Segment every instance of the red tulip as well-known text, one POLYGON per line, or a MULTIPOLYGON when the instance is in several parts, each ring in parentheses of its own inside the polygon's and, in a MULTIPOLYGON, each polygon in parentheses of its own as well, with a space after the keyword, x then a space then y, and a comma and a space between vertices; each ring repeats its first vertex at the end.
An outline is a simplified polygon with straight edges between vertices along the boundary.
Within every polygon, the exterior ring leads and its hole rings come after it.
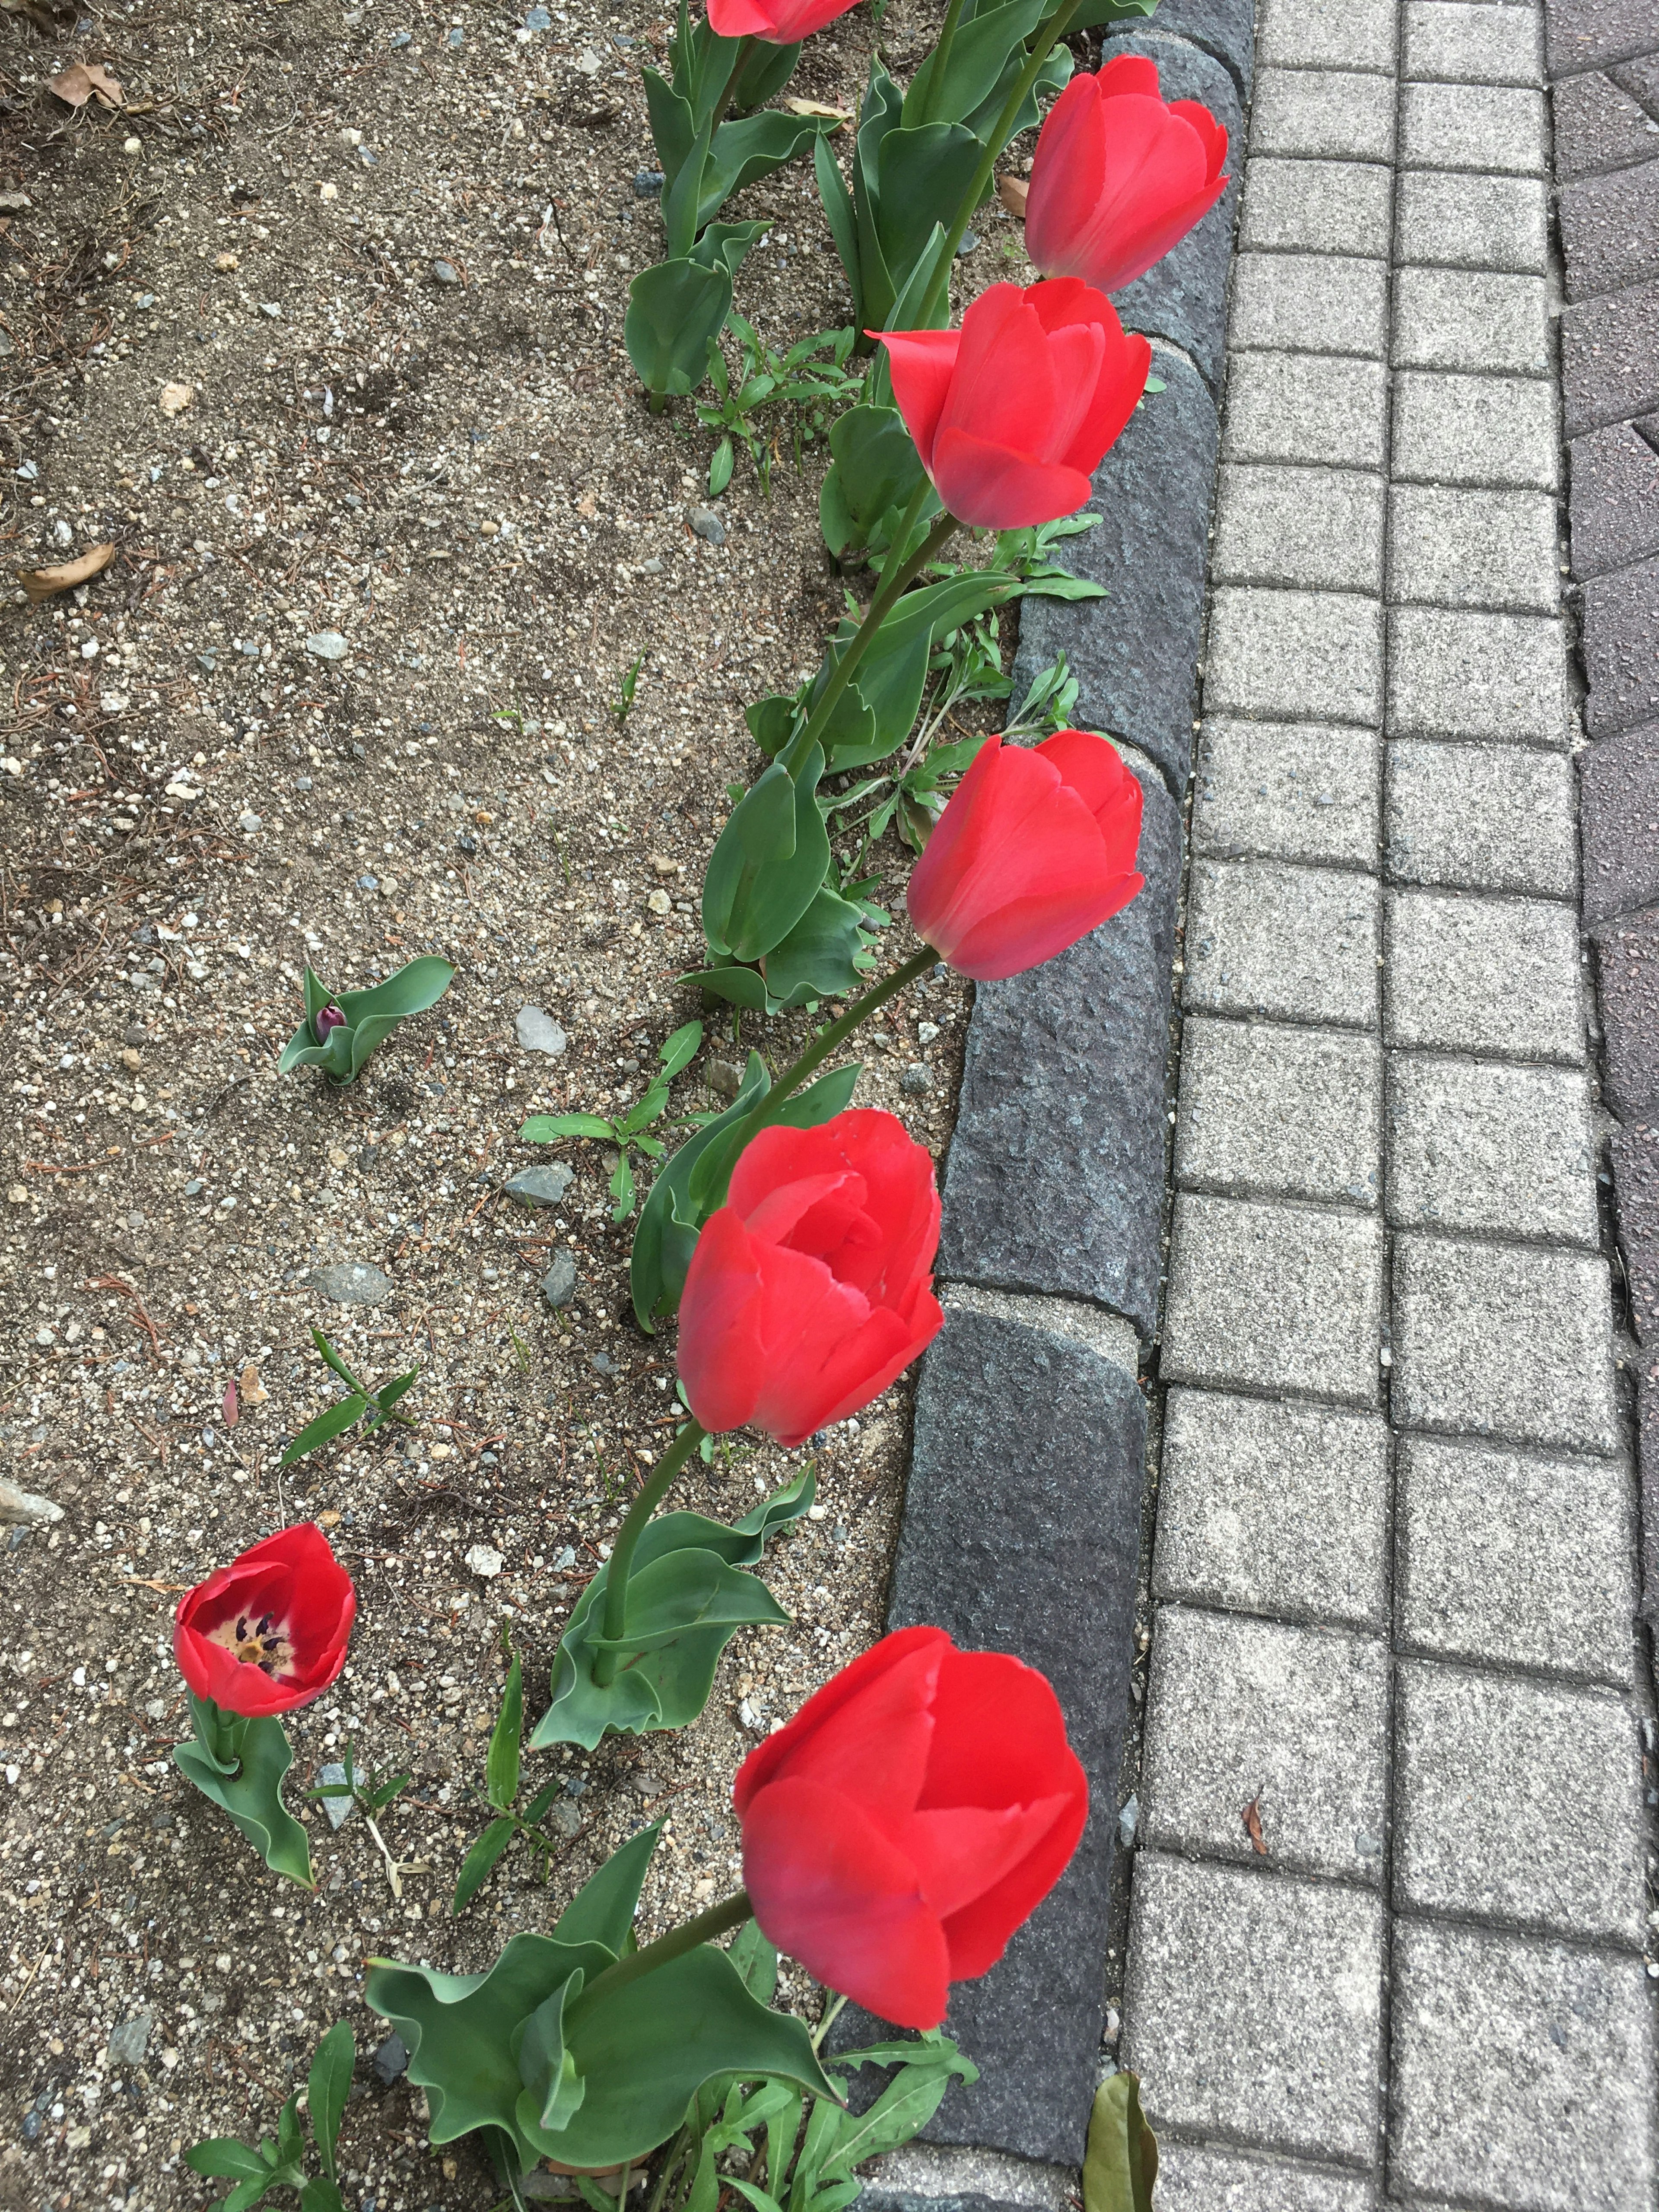
POLYGON ((757 1923, 771 1941, 825 1984, 901 2027, 932 2029, 945 2016, 950 1981, 982 1976, 1064 1871, 1083 1832, 1089 1803, 1086 1776, 1068 1743, 1059 1702, 1045 1677, 1010 1656, 957 1650, 944 1631, 925 1626, 890 1635, 831 1679, 787 1725, 750 1753, 736 1776, 732 1799, 743 1831, 744 1881, 757 1923))
POLYGON ((678 1369, 695 1418, 713 1433, 753 1425, 787 1447, 871 1402, 921 1352, 943 1324, 931 1277, 941 1215, 931 1157, 890 1113, 849 1109, 817 1128, 765 1127, 744 1148, 732 1175, 728 1199, 702 1228, 688 1271, 680 1304, 678 1369))
POLYGON ((708 0, 708 20, 716 34, 726 39, 753 36, 772 45, 798 44, 850 9, 857 0, 708 0))
POLYGON ((356 1589, 319 1528, 307 1522, 278 1532, 248 1549, 228 1567, 217 1571, 184 1595, 175 1614, 174 1648, 177 1662, 191 1692, 229 1711, 252 1717, 279 1713, 313 1700, 333 1683, 343 1667, 356 1610, 356 1589))
POLYGON ((1222 175, 1229 136, 1207 109, 1194 101, 1163 101, 1156 63, 1135 55, 1120 55, 1095 75, 1075 76, 1048 115, 1039 135, 1026 204, 1025 245, 1031 261, 1050 276, 1078 276, 1104 292, 1115 292, 1142 275, 1192 229, 1219 198, 1229 179, 1222 175))
POLYGON ((1040 524, 1074 512, 1086 501, 1092 471, 1121 433, 1141 394, 1152 360, 1146 338, 1126 332, 1104 295, 1073 279, 1029 287, 994 284, 967 309, 959 331, 869 332, 888 348, 894 398, 944 507, 963 523, 1000 529, 1040 524))
POLYGON ((913 927, 955 969, 980 981, 1005 978, 1049 960, 1128 903, 1145 884, 1134 867, 1143 808, 1141 788, 1106 738, 1068 728, 1032 749, 1006 745, 999 736, 982 745, 946 806, 910 878, 907 903, 913 927))

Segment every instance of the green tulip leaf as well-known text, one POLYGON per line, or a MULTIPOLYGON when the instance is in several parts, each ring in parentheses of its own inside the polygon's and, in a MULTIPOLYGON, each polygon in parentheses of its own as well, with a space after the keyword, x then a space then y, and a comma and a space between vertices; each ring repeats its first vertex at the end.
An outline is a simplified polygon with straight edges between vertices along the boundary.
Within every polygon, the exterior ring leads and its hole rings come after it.
MULTIPOLYGON (((878 173, 878 227, 884 258, 898 289, 918 264, 936 227, 948 222, 963 199, 984 150, 979 139, 963 124, 941 121, 889 131, 881 145, 878 173)), ((908 320, 893 326, 911 327, 908 320)))
POLYGON ((853 293, 853 327, 861 334, 866 325, 862 298, 857 224, 853 199, 837 163, 828 133, 819 136, 814 146, 814 167, 820 195, 832 237, 853 293))
POLYGON ((661 1830, 661 1820, 648 1825, 621 1846, 589 1879, 562 1912, 552 1932, 558 1941, 569 1945, 601 1944, 616 1957, 634 1948, 632 1927, 641 1890, 661 1830))
POLYGON ((463 1863, 452 1899, 451 1914, 458 1917, 470 1903, 513 1839, 516 1824, 511 1817, 501 1817, 491 1822, 471 1847, 463 1863))
POLYGON ((814 744, 793 779, 781 763, 773 763, 734 809, 716 843, 705 878, 702 907, 703 928, 713 951, 744 963, 756 961, 785 937, 807 909, 824 879, 831 858, 827 834, 815 797, 824 769, 823 750, 814 744), (793 818, 784 829, 786 807, 793 818), (764 805, 752 806, 764 791, 764 805))
POLYGON ((770 219, 730 224, 710 222, 690 251, 690 258, 702 265, 713 269, 723 266, 733 278, 752 246, 771 228, 770 219))
POLYGON ((368 1399, 354 1394, 327 1409, 295 1437, 283 1452, 278 1466, 286 1468, 355 1425, 368 1410, 368 1399))
POLYGON ((1158 2163, 1157 2141, 1142 2114, 1139 2097, 1139 2078, 1131 2072, 1119 2072, 1100 2085, 1092 2106, 1082 2176, 1082 2190, 1085 2212, 1152 2212, 1153 2193, 1158 2163))
POLYGON ((767 955, 763 964, 767 988, 785 1006, 840 995, 855 988, 865 980, 858 964, 871 941, 863 927, 863 910, 827 889, 821 890, 805 915, 786 938, 767 955))
POLYGON ((697 135, 690 103, 654 70, 647 67, 641 71, 649 123, 659 160, 665 179, 665 191, 671 190, 692 149, 697 135))
POLYGON ((778 94, 793 74, 803 48, 800 43, 775 46, 757 39, 738 78, 732 104, 733 111, 742 117, 778 94))
POLYGON ((610 1564, 604 1565, 580 1596, 555 1656, 552 1701, 530 1740, 532 1749, 574 1742, 592 1749, 608 1734, 640 1734, 684 1727, 704 1709, 720 1654, 738 1626, 749 1623, 781 1624, 788 1619, 755 1577, 736 1571, 758 1563, 771 1531, 806 1512, 817 1492, 811 1468, 731 1528, 688 1511, 662 1515, 647 1524, 636 1548, 629 1582, 626 1633, 609 1647, 601 1629, 610 1564), (592 1680, 592 1657, 605 1647, 635 1655, 603 1688, 592 1680))
POLYGON ((342 994, 338 1002, 349 1025, 355 1026, 365 1020, 385 1018, 397 1022, 428 1010, 445 994, 457 972, 451 963, 433 955, 415 958, 389 977, 368 990, 342 994))
POLYGON ((301 1066, 319 1066, 337 1084, 352 1082, 371 1054, 403 1020, 432 1007, 448 988, 456 971, 449 963, 434 956, 422 956, 368 990, 340 994, 337 1003, 345 1019, 331 1030, 324 1044, 318 1045, 313 1025, 317 1017, 332 1000, 327 988, 307 965, 302 979, 307 1017, 284 1048, 278 1063, 279 1074, 301 1066))
POLYGON ((565 2042, 564 2015, 567 2003, 580 1995, 585 1978, 578 1970, 520 2024, 511 2040, 525 2087, 515 2106, 520 2135, 547 2156, 560 2155, 560 2136, 585 2099, 586 2086, 565 2042))
POLYGON ((356 2043, 349 2024, 340 2021, 332 2027, 317 2047, 308 2075, 307 2093, 310 2127, 327 2178, 331 2182, 337 2179, 335 2149, 349 2096, 356 2058, 356 2043))
POLYGON ((798 720, 798 700, 794 696, 772 695, 745 708, 745 720, 759 749, 770 758, 778 755, 793 735, 798 720))
POLYGON ((292 1762, 292 1751, 280 1721, 274 1715, 249 1718, 241 1736, 239 1763, 234 1772, 228 1775, 198 1741, 192 1740, 173 1746, 173 1761, 199 1790, 223 1810, 273 1870, 312 1890, 315 1887, 306 1832, 281 1802, 280 1785, 292 1762))
POLYGON ((1102 27, 1137 16, 1149 17, 1154 13, 1158 0, 1089 0, 1082 14, 1072 25, 1073 31, 1102 27))
POLYGON ((723 263, 713 268, 683 256, 647 268, 632 279, 623 335, 630 361, 647 391, 659 395, 682 396, 694 390, 707 373, 709 354, 730 311, 732 278, 723 263))
POLYGON ((722 124, 715 134, 704 167, 698 223, 708 223, 725 202, 744 186, 780 167, 833 126, 833 118, 813 116, 799 116, 782 110, 772 110, 722 124))
POLYGON ((299 2212, 344 2212, 343 2203, 337 2181, 326 2177, 314 2177, 300 2186, 299 2212))
POLYGON ((830 428, 829 441, 841 487, 841 496, 852 520, 866 535, 890 507, 904 508, 925 473, 914 441, 896 407, 860 404, 845 412, 830 428))
POLYGON ((307 962, 303 970, 302 987, 305 1011, 307 1021, 314 1023, 317 1017, 331 1002, 331 994, 307 962))
MULTIPOLYGON (((988 100, 1000 85, 1012 59, 1015 68, 1024 68, 1027 58, 1026 44, 1043 12, 1043 0, 1003 0, 1003 4, 983 6, 970 16, 964 9, 937 96, 934 91, 939 49, 932 50, 911 81, 902 112, 906 126, 914 126, 923 114, 953 123, 963 123, 988 100)), ((952 210, 941 206, 935 212, 946 215, 952 210)))
POLYGON ((723 1001, 757 1013, 769 1015, 781 1011, 781 1003, 771 995, 763 975, 757 968, 733 965, 690 972, 681 980, 723 1001))

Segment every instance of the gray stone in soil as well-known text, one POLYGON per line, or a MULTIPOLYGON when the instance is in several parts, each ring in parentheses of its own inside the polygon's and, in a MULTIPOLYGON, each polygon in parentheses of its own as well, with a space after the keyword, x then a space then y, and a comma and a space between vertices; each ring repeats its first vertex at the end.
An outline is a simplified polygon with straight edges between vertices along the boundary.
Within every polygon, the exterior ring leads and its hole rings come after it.
POLYGON ((1393 1944, 1391 2179, 1394 2190, 1459 2202, 1528 2208, 1532 2212, 1624 2212, 1650 2201, 1655 2171, 1652 2085, 1655 2058, 1652 2009, 1640 1958, 1407 1919, 1397 1924, 1393 1944))
POLYGON ((1427 1226, 1571 1243, 1595 1249, 1600 1240, 1589 1085, 1583 1075, 1572 1071, 1395 1053, 1389 1061, 1389 1219, 1399 1226, 1427 1226))
POLYGON ((1340 161, 1283 160, 1258 155, 1249 161, 1239 237, 1240 250, 1299 251, 1389 258, 1391 240, 1390 173, 1376 165, 1340 161))
POLYGON ((106 2055, 111 2066, 116 2068, 135 2068, 143 2063, 154 2025, 154 2015, 149 2010, 140 2010, 121 2021, 110 2033, 106 2055))
POLYGON ((1266 465, 1230 464, 1222 468, 1211 574, 1215 580, 1376 593, 1382 589, 1385 495, 1382 477, 1360 472, 1266 465))
POLYGON ((377 1267, 362 1262, 338 1262, 313 1269, 306 1279, 318 1293, 334 1303, 344 1305, 381 1305, 394 1295, 395 1285, 392 1279, 377 1267))
POLYGON ((1577 882, 1571 763, 1566 756, 1533 748, 1402 742, 1389 747, 1385 837, 1389 871, 1397 882, 1468 890, 1528 893, 1571 899, 1577 882))
POLYGON ((1250 155, 1335 157, 1386 163, 1394 157, 1395 89, 1386 77, 1345 70, 1262 68, 1259 73, 1251 118, 1250 155))
POLYGON ((1263 2212, 1267 2206, 1274 2212, 1373 2212, 1375 2200, 1369 2181, 1358 2176, 1302 2166, 1237 2150, 1220 2150, 1172 2141, 1160 2142, 1157 2184, 1158 2212, 1263 2212))
POLYGON ((695 507, 688 510, 688 520, 693 534, 717 548, 724 545, 726 537, 726 526, 719 514, 708 507, 695 507))
POLYGON ((1403 371, 1395 379, 1392 472, 1395 481, 1555 490, 1559 478, 1559 446, 1554 397, 1548 385, 1538 380, 1403 371))
POLYGON ((1322 464, 1378 470, 1385 465, 1387 419, 1386 374, 1380 362, 1352 357, 1247 353, 1234 355, 1229 364, 1223 453, 1227 460, 1322 464))
POLYGON ((1583 175, 1651 158, 1655 143, 1650 118, 1637 100, 1602 73, 1589 72, 1556 82, 1552 91, 1556 172, 1562 185, 1583 175))
POLYGON ((1376 1038, 1324 1030, 1191 1018, 1185 1024, 1182 1054, 1182 1098, 1176 1136, 1176 1173, 1181 1185, 1247 1196, 1285 1196, 1370 1206, 1377 1204, 1382 1135, 1382 1054, 1376 1038))
POLYGON ((1407 1646, 1450 1659, 1583 1677, 1623 1687, 1631 1684, 1635 1606, 1633 1501, 1630 1469, 1620 1461, 1552 1456, 1498 1446, 1411 1436, 1401 1440, 1399 1454, 1400 1534, 1396 1557, 1401 1634, 1407 1646))
POLYGON ((1387 1820, 1386 1787, 1389 1658, 1383 1642, 1333 1631, 1234 1620, 1167 1605, 1157 1615, 1146 1705, 1147 1717, 1141 1780, 1145 1845, 1249 1864, 1257 1857, 1243 1808, 1255 1806, 1267 1867, 1376 1882, 1381 1863, 1356 1852, 1355 1835, 1381 1832, 1387 1820))
POLYGON ((1619 1431, 1613 1384, 1607 1265, 1598 1256, 1432 1236, 1419 1231, 1396 1237, 1393 1274, 1394 1414, 1401 1426, 1608 1455, 1618 1449, 1619 1431))
POLYGON ((1375 601, 1346 593, 1231 586, 1218 587, 1212 598, 1204 691, 1205 712, 1275 719, 1285 717, 1375 726, 1382 705, 1382 623, 1381 610, 1375 601))
POLYGON ((1397 610, 1389 619, 1389 725, 1394 737, 1471 738, 1564 747, 1567 744, 1566 650, 1560 623, 1554 618, 1409 608, 1397 610))
POLYGON ((1574 441, 1571 449, 1571 508, 1573 571, 1582 580, 1617 568, 1659 552, 1659 453, 1627 422, 1603 428, 1574 441))
POLYGON ((1387 1624, 1390 1476, 1388 1427, 1376 1414, 1176 1388, 1168 1393, 1153 1572, 1155 1595, 1242 1612, 1371 1628, 1387 1624))
POLYGON ((394 2031, 377 2045, 371 2057, 371 2069, 377 2081, 388 2087, 407 2071, 410 2052, 402 2038, 394 2031))
POLYGON ((1369 866, 1374 860, 1378 836, 1379 748, 1370 730, 1306 723, 1260 723, 1212 718, 1203 726, 1194 805, 1194 850, 1216 859, 1248 857, 1369 866))
POLYGON ((1659 407, 1659 280, 1566 307, 1559 316, 1565 433, 1570 439, 1599 425, 1644 414, 1659 407))
POLYGON ((1181 870, 1178 811, 1161 784, 1147 775, 1139 862, 1147 886, 1130 906, 1059 957, 1023 975, 979 986, 967 1044, 957 1121, 946 1171, 939 1273, 945 1279, 985 1287, 1077 1297, 1126 1316, 1148 1340, 1153 1335, 1160 1273, 1159 1237, 1163 1200, 1165 1079, 1175 908, 1181 870))
POLYGON ((1431 267, 1407 267, 1397 272, 1392 359, 1395 366, 1545 376, 1551 365, 1549 304, 1545 280, 1533 276, 1431 267))
POLYGON ((1352 4, 1334 4, 1333 0, 1264 0, 1258 33, 1261 63, 1297 70, 1354 70, 1389 73, 1394 69, 1396 47, 1396 7, 1394 0, 1352 0, 1352 4))
POLYGON ((1082 1846, 1061 1880, 986 1978, 953 1986, 949 2027, 983 2070, 975 2087, 953 2089, 924 2133, 928 2141, 971 2144, 1075 2166, 1080 2161, 1097 2076, 1119 1767, 1127 1704, 1131 1629, 1144 1473, 1146 1406, 1136 1382, 1120 1367, 1063 1335, 977 1313, 958 1311, 925 1357, 917 1395, 913 1457, 889 1601, 889 1629, 924 1622, 944 1627, 964 1645, 1011 1651, 1050 1677, 1066 1714, 1069 1736, 1090 1778, 1092 1813, 1082 1846), (988 1439, 994 1439, 1000 1502, 988 1516, 983 1484, 988 1439))
POLYGON ((1543 67, 1540 10, 1528 4, 1486 5, 1477 11, 1463 0, 1407 0, 1403 73, 1407 79, 1456 82, 1541 85, 1543 67))
POLYGON ((1437 264, 1451 268, 1541 276, 1548 270, 1548 193, 1543 179, 1413 170, 1401 173, 1397 206, 1396 255, 1402 264, 1437 264))
POLYGON ((1642 915, 1627 923, 1608 921, 1594 928, 1599 993, 1604 1033, 1604 1090, 1611 1108, 1622 1120, 1644 1119, 1659 1107, 1659 917, 1642 915))
MULTIPOLYGON (((1254 68, 1255 9, 1251 0, 1161 0, 1154 22, 1158 37, 1187 40, 1226 65, 1240 96, 1249 98, 1254 68)), ((1103 53, 1108 60, 1123 42, 1146 32, 1144 20, 1132 17, 1103 27, 1103 53)), ((1164 98, 1173 97, 1164 82, 1164 98)))
POLYGON ((1124 2008, 1124 2062, 1140 2075, 1142 2103, 1152 2126, 1367 2167, 1375 2155, 1382 1975, 1382 1914, 1378 1899, 1354 1887, 1200 1864, 1147 1852, 1136 1860, 1124 2008))
POLYGON ((570 1166, 560 1164, 527 1168, 516 1173, 501 1186, 503 1194, 529 1207, 558 1206, 563 1200, 575 1177, 570 1166))
POLYGON ((1558 201, 1569 298, 1578 299, 1614 290, 1659 273, 1659 159, 1606 175, 1578 180, 1563 188, 1558 201))
POLYGON ((1193 706, 1202 627, 1207 519, 1215 471, 1218 430, 1215 407, 1194 368, 1176 356, 1159 350, 1154 362, 1166 389, 1146 398, 1096 473, 1087 512, 1100 518, 1095 528, 1058 549, 1062 566, 1105 586, 1113 618, 1102 621, 1097 605, 1031 597, 1024 602, 1014 683, 1019 692, 1062 650, 1080 687, 1079 714, 1086 726, 1113 732, 1147 753, 1176 791, 1184 787, 1191 757, 1193 706))
POLYGON ((568 1040, 562 1026, 538 1006, 527 1005, 521 1006, 515 1017, 515 1031, 520 1047, 525 1050, 556 1057, 565 1053, 568 1040))
POLYGON ((1608 576, 1592 579, 1583 586, 1581 638, 1590 690, 1585 718, 1591 736, 1599 738, 1659 720, 1659 558, 1655 556, 1608 576))
POLYGON ((549 1308, 556 1310, 568 1305, 574 1297, 577 1281, 577 1270, 574 1255, 568 1251, 556 1252, 553 1261, 541 1281, 541 1293, 549 1308))
MULTIPOLYGON (((331 1830, 337 1832, 350 1818, 356 1808, 350 1796, 329 1795, 318 1800, 328 1819, 331 1830)), ((331 1762, 319 1766, 316 1776, 317 1787, 323 1788, 332 1785, 343 1788, 348 1780, 346 1768, 342 1762, 331 1762)))
POLYGON ((1569 906, 1540 901, 1460 896, 1404 890, 1389 894, 1385 1002, 1387 1041, 1395 1047, 1444 1050, 1582 1065, 1585 1055, 1576 915, 1569 906))
POLYGON ((1254 861, 1202 861, 1192 868, 1184 1001, 1190 1009, 1375 1029, 1377 1018, 1378 891, 1374 878, 1354 872, 1254 861))
POLYGON ((1386 349, 1388 270, 1376 260, 1311 254, 1241 254, 1234 276, 1228 337, 1231 348, 1382 357, 1386 349))

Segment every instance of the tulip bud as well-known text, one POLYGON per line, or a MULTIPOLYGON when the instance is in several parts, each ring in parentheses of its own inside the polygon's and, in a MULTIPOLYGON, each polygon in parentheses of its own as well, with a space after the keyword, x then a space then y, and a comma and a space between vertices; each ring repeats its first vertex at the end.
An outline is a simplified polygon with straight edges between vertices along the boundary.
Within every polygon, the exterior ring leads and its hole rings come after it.
POLYGON ((345 1017, 337 1005, 331 1001, 319 1010, 314 1019, 313 1026, 319 1045, 325 1044, 332 1030, 345 1024, 345 1017))

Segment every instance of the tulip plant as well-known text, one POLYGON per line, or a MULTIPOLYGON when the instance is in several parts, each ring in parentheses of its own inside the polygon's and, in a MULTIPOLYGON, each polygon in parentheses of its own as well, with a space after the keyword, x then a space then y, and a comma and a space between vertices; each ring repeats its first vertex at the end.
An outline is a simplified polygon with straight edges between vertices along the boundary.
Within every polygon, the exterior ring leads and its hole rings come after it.
POLYGON ((281 1054, 278 1073, 302 1066, 319 1066, 336 1085, 343 1085, 354 1081, 372 1053, 407 1018, 431 1008, 447 989, 456 972, 449 962, 427 955, 409 963, 378 985, 363 991, 333 994, 307 964, 303 974, 305 1018, 281 1054))

